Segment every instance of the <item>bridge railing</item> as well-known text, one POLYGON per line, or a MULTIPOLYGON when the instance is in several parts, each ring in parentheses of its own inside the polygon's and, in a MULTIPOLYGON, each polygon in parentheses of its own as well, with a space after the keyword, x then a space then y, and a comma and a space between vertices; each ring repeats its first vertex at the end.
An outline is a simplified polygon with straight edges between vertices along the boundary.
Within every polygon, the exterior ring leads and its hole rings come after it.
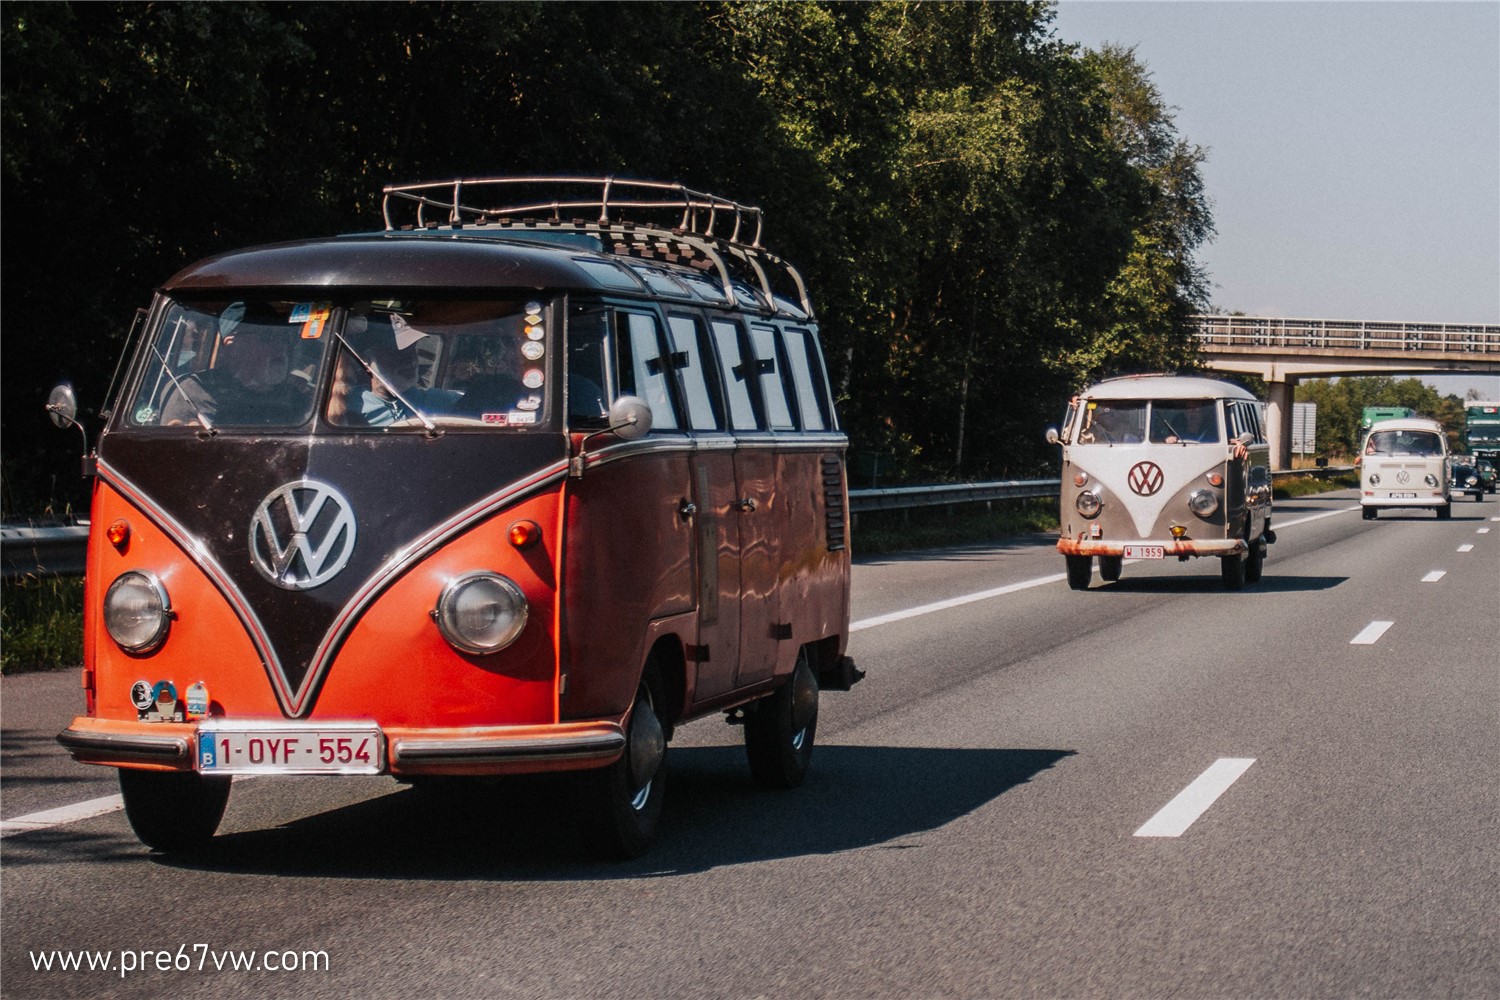
POLYGON ((1206 348, 1235 349, 1240 348, 1399 351, 1430 351, 1466 354, 1500 354, 1500 325, 1380 322, 1213 315, 1194 316, 1198 326, 1198 340, 1206 348))

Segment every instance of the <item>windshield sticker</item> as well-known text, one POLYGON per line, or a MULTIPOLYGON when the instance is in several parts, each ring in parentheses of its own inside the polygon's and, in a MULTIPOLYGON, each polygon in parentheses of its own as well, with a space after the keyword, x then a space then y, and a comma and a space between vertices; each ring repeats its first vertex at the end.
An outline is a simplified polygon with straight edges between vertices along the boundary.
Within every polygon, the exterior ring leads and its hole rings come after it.
POLYGON ((534 325, 529 323, 524 328, 524 332, 527 338, 532 341, 541 341, 545 335, 544 329, 539 323, 534 325))
POLYGON ((481 414, 481 422, 488 425, 505 426, 509 424, 508 414, 499 412, 486 412, 481 414))
POLYGON ((545 354, 545 348, 540 342, 532 341, 527 341, 521 345, 521 354, 528 360, 535 361, 540 359, 545 354))
POLYGON ((528 412, 516 410, 507 414, 510 426, 535 424, 539 418, 537 412, 528 412))
POLYGON ((541 387, 545 379, 544 374, 539 368, 532 368, 527 370, 522 377, 522 383, 525 387, 533 389, 541 387))
POLYGON ((308 340, 320 339, 326 324, 331 314, 331 305, 327 303, 309 303, 294 303, 288 318, 288 324, 302 324, 301 339, 308 340))
POLYGON ((525 306, 525 311, 529 316, 539 316, 543 308, 541 303, 536 301, 530 301, 525 306))
POLYGON ((534 411, 540 408, 542 401, 539 396, 531 395, 518 401, 516 404, 517 409, 524 411, 534 411))

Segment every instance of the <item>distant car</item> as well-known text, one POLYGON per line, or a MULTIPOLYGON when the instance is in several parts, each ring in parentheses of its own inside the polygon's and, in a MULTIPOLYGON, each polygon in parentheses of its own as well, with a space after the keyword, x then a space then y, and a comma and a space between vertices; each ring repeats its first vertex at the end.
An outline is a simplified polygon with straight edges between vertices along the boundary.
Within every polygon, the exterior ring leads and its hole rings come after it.
POLYGON ((1470 495, 1477 501, 1482 501, 1485 491, 1484 481, 1475 466, 1456 462, 1451 465, 1451 493, 1457 495, 1461 493, 1470 495))
POLYGON ((1489 460, 1481 459, 1474 464, 1484 486, 1485 492, 1492 494, 1497 490, 1497 470, 1489 460))

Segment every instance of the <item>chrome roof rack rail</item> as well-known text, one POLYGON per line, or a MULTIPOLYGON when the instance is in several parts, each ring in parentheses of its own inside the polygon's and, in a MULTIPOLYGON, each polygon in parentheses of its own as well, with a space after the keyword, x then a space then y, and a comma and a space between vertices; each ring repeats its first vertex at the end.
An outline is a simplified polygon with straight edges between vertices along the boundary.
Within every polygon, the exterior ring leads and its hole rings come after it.
POLYGON ((666 260, 716 272, 730 305, 737 304, 732 269, 757 284, 774 310, 777 299, 766 265, 790 278, 805 315, 811 320, 813 311, 804 280, 794 267, 762 247, 763 210, 675 183, 606 177, 520 176, 516 177, 480 177, 384 186, 382 212, 386 230, 473 226, 580 232, 601 238, 607 252, 622 256, 666 260), (526 188, 571 196, 548 199, 525 199, 526 188), (578 211, 597 212, 597 219, 576 218, 578 211), (394 215, 405 212, 410 221, 397 225, 394 215))

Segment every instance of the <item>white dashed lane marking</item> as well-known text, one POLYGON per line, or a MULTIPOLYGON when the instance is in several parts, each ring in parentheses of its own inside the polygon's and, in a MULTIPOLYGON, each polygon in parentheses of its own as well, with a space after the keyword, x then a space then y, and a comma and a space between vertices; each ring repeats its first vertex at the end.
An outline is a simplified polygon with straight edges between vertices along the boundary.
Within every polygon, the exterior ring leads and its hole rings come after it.
POLYGON ((1135 837, 1179 837, 1256 761, 1252 758, 1220 758, 1135 832, 1135 837))
POLYGON ((1458 547, 1457 552, 1461 553, 1465 553, 1473 550, 1474 546, 1471 544, 1465 544, 1458 547))
POLYGON ((1374 645, 1394 623, 1390 621, 1373 621, 1351 640, 1349 644, 1368 645, 1374 645))
POLYGON ((1428 583, 1440 581, 1446 575, 1446 571, 1438 570, 1427 573, 1423 578, 1421 582, 1428 583))

